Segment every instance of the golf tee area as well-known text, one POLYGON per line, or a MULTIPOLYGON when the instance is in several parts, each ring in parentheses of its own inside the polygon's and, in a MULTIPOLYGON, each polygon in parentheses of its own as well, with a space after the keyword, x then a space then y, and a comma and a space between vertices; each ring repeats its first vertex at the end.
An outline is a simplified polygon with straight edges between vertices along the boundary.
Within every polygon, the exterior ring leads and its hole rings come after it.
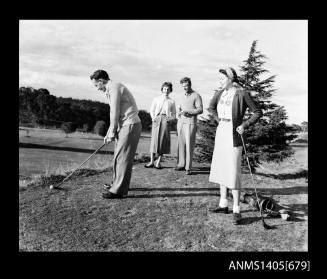
MULTIPOLYGON (((71 134, 67 137, 58 131, 53 130, 31 129, 28 134, 25 130, 20 131, 19 164, 19 247, 20 251, 193 251, 308 251, 308 191, 306 146, 295 146, 296 150, 295 156, 279 164, 265 163, 253 175, 259 193, 270 197, 292 213, 288 221, 279 218, 265 217, 266 223, 276 227, 272 230, 265 230, 262 225, 260 213, 247 203, 241 203, 242 224, 235 226, 232 221, 232 214, 219 214, 209 212, 208 208, 219 203, 219 186, 208 181, 210 167, 208 163, 194 162, 192 175, 173 170, 176 164, 176 135, 172 133, 172 154, 165 156, 162 162, 162 169, 144 168, 144 164, 148 162, 148 151, 151 137, 147 134, 142 134, 135 159, 129 193, 126 198, 114 200, 103 199, 101 195, 104 183, 110 183, 112 174, 113 145, 104 147, 58 189, 49 190, 49 186, 60 182, 103 143, 102 138, 91 134, 71 134)), ((250 174, 245 167, 242 171, 242 191, 250 191, 254 190, 250 174)), ((229 198, 229 209, 232 210, 232 199, 229 198)))

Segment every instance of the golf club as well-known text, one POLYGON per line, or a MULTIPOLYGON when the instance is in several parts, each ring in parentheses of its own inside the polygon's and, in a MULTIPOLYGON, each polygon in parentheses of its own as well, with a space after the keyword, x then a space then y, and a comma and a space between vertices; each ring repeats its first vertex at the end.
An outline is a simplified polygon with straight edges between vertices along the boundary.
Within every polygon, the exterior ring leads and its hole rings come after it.
POLYGON ((266 229, 271 229, 275 228, 274 226, 270 226, 265 223, 264 218, 262 212, 262 204, 259 203, 259 200, 256 188, 254 181, 254 179, 252 173, 251 168, 248 157, 244 141, 243 136, 244 135, 240 134, 241 137, 244 150, 247 161, 247 162, 251 176, 253 185, 255 190, 256 198, 257 203, 259 208, 260 213, 263 226, 266 229))
POLYGON ((104 142, 100 147, 93 152, 85 161, 74 170, 65 178, 60 183, 56 185, 50 185, 50 189, 59 189, 59 186, 63 184, 69 177, 71 177, 74 172, 78 169, 85 163, 94 155, 106 144, 104 142))

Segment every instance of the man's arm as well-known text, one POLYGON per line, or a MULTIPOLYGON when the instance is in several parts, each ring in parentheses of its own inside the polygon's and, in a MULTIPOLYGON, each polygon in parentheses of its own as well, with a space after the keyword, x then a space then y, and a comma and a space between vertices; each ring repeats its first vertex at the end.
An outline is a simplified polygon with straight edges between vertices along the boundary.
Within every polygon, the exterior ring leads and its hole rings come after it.
POLYGON ((114 139, 116 136, 119 122, 120 108, 121 95, 119 86, 118 85, 114 85, 111 91, 110 102, 110 126, 107 132, 107 137, 114 139))

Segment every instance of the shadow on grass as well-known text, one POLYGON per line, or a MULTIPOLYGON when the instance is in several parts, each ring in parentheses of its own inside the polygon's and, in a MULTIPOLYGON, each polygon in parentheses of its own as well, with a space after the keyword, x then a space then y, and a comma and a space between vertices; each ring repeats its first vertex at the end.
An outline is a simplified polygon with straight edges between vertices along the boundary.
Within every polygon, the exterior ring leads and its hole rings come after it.
MULTIPOLYGON (((69 147, 64 147, 52 146, 37 144, 28 143, 24 143, 20 142, 19 145, 20 148, 30 148, 41 149, 54 150, 67 151, 83 153, 88 153, 92 154, 95 150, 96 149, 85 149, 69 147)), ((99 154, 114 154, 114 152, 112 151, 104 150, 100 150, 96 153, 99 154)))
POLYGON ((308 216, 308 204, 290 204, 283 207, 286 208, 286 209, 293 212, 291 216, 298 217, 308 216), (302 213, 296 213, 293 211, 299 211, 302 213))
POLYGON ((210 188, 206 188, 182 187, 177 188, 175 187, 167 187, 157 188, 151 187, 153 188, 147 188, 135 187, 129 189, 130 193, 132 191, 173 191, 179 192, 177 191, 194 192, 192 193, 160 193, 152 194, 128 195, 128 197, 133 198, 153 198, 164 197, 168 198, 177 197, 182 197, 203 196, 213 196, 217 197, 219 194, 219 189, 214 187, 210 188))
POLYGON ((194 192, 203 191, 219 191, 219 188, 215 187, 209 188, 200 188, 188 187, 182 188, 184 187, 175 188, 177 187, 172 188, 172 187, 152 188, 140 188, 136 187, 134 188, 130 188, 129 191, 190 191, 194 192))
MULTIPOLYGON (((241 225, 247 225, 257 222, 261 221, 261 217, 242 217, 240 224, 241 225)), ((244 213, 243 211, 242 213, 244 213)))
POLYGON ((255 173, 256 175, 261 176, 277 179, 283 180, 290 179, 307 178, 308 176, 308 170, 302 170, 300 171, 295 173, 291 173, 273 174, 255 173))
POLYGON ((192 167, 192 175, 203 174, 209 174, 210 172, 210 167, 197 167, 199 168, 194 167, 193 169, 192 167))
MULTIPOLYGON (((202 188, 198 187, 197 188, 193 187, 157 187, 159 188, 153 187, 143 187, 132 187, 128 190, 131 191, 184 191, 188 192, 209 191, 213 191, 219 194, 220 192, 219 187, 202 188)), ((280 195, 308 194, 308 191, 307 187, 295 186, 297 187, 279 188, 257 188, 258 193, 269 196, 280 195)), ((243 188, 242 191, 247 192, 253 192, 253 188, 243 188)), ((229 196, 232 197, 230 193, 229 192, 229 196)), ((291 209, 294 210, 299 210, 297 209, 291 209)))
MULTIPOLYGON (((161 169, 171 169, 174 167, 163 166, 162 164, 161 169)), ((153 169, 157 170, 154 166, 153 169)), ((159 168, 158 170, 160 170, 159 168)))
POLYGON ((201 197, 209 196, 213 196, 217 197, 217 193, 203 192, 201 193, 185 193, 167 194, 148 194, 132 195, 128 195, 127 198, 161 198, 159 197, 166 198, 185 197, 190 197, 203 196, 201 197))
MULTIPOLYGON (((306 194, 308 193, 308 189, 307 186, 294 186, 296 187, 278 188, 257 188, 257 192, 258 192, 261 194, 270 196, 277 195, 287 195, 302 194, 306 194)), ((243 188, 242 191, 246 191, 253 192, 254 190, 254 188, 243 188)))
MULTIPOLYGON (((266 224, 270 226, 272 226, 270 222, 270 220, 274 219, 278 219, 282 221, 283 221, 284 224, 282 225, 286 225, 288 221, 289 222, 303 222, 306 220, 302 218, 297 218, 300 217, 299 215, 292 213, 289 220, 287 221, 282 220, 280 217, 268 217, 264 215, 264 219, 266 224)), ((240 225, 248 225, 256 222, 260 222, 261 223, 262 221, 260 216, 256 217, 242 217, 242 219, 240 225)), ((273 225, 273 228, 276 229, 276 228, 281 225, 273 225)))

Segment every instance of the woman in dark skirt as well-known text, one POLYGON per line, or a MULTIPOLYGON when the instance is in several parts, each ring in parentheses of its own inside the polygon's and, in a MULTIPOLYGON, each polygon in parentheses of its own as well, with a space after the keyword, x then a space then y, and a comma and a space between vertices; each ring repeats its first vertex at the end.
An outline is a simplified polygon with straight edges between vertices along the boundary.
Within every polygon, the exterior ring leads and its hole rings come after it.
POLYGON ((220 213, 228 213, 227 189, 231 189, 233 197, 233 224, 239 224, 241 220, 240 205, 241 173, 242 142, 240 134, 243 134, 244 130, 258 121, 262 114, 261 110, 248 93, 239 86, 236 72, 233 68, 219 69, 218 80, 220 84, 220 89, 215 93, 214 97, 210 100, 209 109, 211 113, 217 114, 219 124, 216 131, 215 143, 210 172, 209 181, 220 184, 220 199, 218 207, 209 209, 211 212, 220 213), (254 113, 247 121, 243 122, 244 115, 247 107, 254 113))
POLYGON ((170 98, 169 95, 172 91, 172 83, 168 82, 164 82, 161 88, 161 95, 155 98, 151 104, 150 113, 152 120, 152 130, 150 150, 150 162, 144 166, 147 168, 151 168, 154 167, 161 170, 161 161, 163 154, 170 154, 170 121, 176 118, 176 112, 175 101, 170 98), (154 162, 154 155, 158 153, 158 158, 155 164, 154 162))

